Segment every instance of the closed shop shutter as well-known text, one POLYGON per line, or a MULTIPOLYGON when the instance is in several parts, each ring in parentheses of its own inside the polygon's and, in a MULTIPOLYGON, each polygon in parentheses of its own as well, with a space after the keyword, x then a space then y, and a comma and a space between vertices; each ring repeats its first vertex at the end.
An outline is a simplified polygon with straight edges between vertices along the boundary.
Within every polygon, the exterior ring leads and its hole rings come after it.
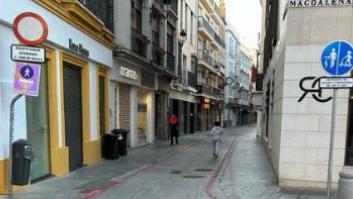
POLYGON ((125 84, 120 84, 119 89, 119 106, 120 114, 119 112, 120 124, 120 128, 130 130, 130 86, 125 84))
POLYGON ((83 153, 82 144, 83 140, 82 117, 82 112, 81 79, 81 73, 80 69, 65 62, 63 70, 64 92, 64 100, 65 122, 65 138, 66 144, 69 149, 69 167, 70 171, 80 168, 82 166, 83 158, 83 153))

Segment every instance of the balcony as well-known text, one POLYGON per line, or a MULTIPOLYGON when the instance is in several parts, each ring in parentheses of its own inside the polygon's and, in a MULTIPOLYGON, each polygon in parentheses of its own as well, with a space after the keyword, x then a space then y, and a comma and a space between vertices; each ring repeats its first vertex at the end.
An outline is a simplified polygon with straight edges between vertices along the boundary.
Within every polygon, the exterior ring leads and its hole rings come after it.
POLYGON ((211 0, 211 5, 212 5, 214 10, 215 10, 219 17, 221 17, 221 12, 219 7, 215 1, 213 0, 211 0))
POLYGON ((131 50, 136 53, 143 57, 147 58, 147 48, 149 41, 146 36, 141 33, 137 32, 135 29, 131 29, 131 50))
POLYGON ((223 39, 221 39, 221 37, 216 33, 215 32, 214 37, 215 41, 221 46, 224 48, 225 48, 225 43, 223 39))
POLYGON ((223 39, 219 36, 209 23, 204 17, 200 16, 198 22, 198 26, 200 30, 200 34, 201 34, 209 40, 213 41, 215 44, 213 45, 219 48, 216 44, 222 47, 223 48, 225 48, 225 43, 223 39))
POLYGON ((200 33, 204 33, 202 34, 210 40, 212 40, 215 34, 216 34, 212 27, 209 23, 204 17, 200 16, 198 19, 198 27, 202 29, 200 30, 204 29, 205 30, 200 32, 200 33))
POLYGON ((79 0, 80 3, 85 7, 93 14, 103 22, 106 28, 112 32, 114 31, 113 22, 113 0, 98 0, 100 1, 94 0, 79 0))
POLYGON ((221 90, 217 88, 212 87, 211 90, 213 96, 218 97, 221 95, 221 90))
POLYGON ((190 87, 197 88, 197 78, 196 74, 189 72, 188 73, 188 84, 190 87))
POLYGON ((175 61, 175 56, 172 54, 168 52, 167 55, 167 68, 170 72, 175 73, 175 65, 176 65, 175 63, 176 59, 175 61))
POLYGON ((178 14, 178 0, 172 0, 171 3, 170 8, 177 16, 178 14))
POLYGON ((215 67, 217 63, 209 54, 204 51, 206 50, 199 50, 198 52, 199 62, 200 64, 204 64, 205 65, 211 70, 215 73, 216 73, 216 67, 215 67))
POLYGON ((212 96, 210 95, 212 95, 212 91, 211 87, 207 86, 209 85, 203 84, 201 85, 197 85, 197 90, 198 94, 204 94, 212 96))

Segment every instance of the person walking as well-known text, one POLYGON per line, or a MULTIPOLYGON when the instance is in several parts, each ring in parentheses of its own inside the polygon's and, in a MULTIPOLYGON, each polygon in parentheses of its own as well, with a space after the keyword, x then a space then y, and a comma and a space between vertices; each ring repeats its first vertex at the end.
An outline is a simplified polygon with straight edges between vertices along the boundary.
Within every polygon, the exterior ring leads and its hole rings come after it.
POLYGON ((174 137, 177 145, 178 145, 178 134, 179 136, 178 129, 179 121, 178 117, 174 114, 172 114, 171 117, 170 117, 168 122, 171 130, 171 145, 172 147, 174 142, 174 137))
POLYGON ((223 135, 223 129, 220 125, 220 122, 216 121, 214 124, 214 127, 211 129, 210 134, 212 140, 213 150, 213 156, 216 160, 218 157, 220 144, 221 140, 221 136, 223 135))

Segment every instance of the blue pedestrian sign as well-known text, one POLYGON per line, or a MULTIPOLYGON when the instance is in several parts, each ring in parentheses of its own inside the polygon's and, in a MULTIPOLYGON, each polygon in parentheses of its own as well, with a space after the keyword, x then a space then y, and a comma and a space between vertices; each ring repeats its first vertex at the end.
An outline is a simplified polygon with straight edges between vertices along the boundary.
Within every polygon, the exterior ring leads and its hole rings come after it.
POLYGON ((344 75, 352 70, 353 66, 353 46, 349 42, 341 40, 336 40, 327 45, 323 52, 321 56, 321 63, 324 70, 328 73, 334 76, 337 76, 344 75))

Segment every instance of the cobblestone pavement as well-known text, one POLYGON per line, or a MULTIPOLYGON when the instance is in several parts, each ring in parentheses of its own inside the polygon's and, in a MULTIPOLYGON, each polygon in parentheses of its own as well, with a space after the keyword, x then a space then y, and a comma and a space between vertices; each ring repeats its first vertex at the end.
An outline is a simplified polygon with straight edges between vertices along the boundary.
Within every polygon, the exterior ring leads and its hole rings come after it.
MULTIPOLYGON (((221 145, 221 152, 218 160, 212 159, 211 155, 212 147, 206 133, 200 133, 193 135, 182 137, 178 146, 171 147, 168 142, 151 145, 129 151, 128 156, 112 161, 103 161, 97 165, 80 169, 65 177, 56 177, 37 183, 26 189, 15 194, 13 198, 30 199, 157 199, 207 199, 211 198, 220 199, 294 199, 318 199, 324 197, 319 194, 307 194, 303 193, 299 194, 295 191, 284 191, 276 186, 276 180, 261 142, 255 137, 255 129, 252 125, 233 129, 227 129, 221 145)), ((0 196, 0 199, 6 198, 6 196, 0 196)))

